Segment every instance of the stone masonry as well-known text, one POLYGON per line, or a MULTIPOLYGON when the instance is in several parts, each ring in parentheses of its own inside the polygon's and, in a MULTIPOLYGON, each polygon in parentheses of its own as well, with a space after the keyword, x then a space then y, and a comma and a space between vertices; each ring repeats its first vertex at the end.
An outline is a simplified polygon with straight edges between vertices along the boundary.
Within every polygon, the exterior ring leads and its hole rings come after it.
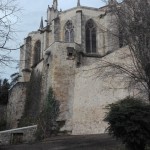
POLYGON ((37 128, 37 125, 33 125, 35 126, 29 126, 27 127, 14 129, 3 131, 0 132, 0 145, 14 144, 23 143, 30 143, 34 141, 35 140, 35 136, 34 135, 37 128))
POLYGON ((94 8, 78 5, 76 7, 63 11, 58 11, 57 6, 58 5, 57 0, 54 0, 52 7, 48 6, 47 13, 46 24, 44 27, 42 19, 41 21, 39 30, 29 33, 20 50, 20 73, 21 77, 19 82, 11 89, 7 111, 8 124, 9 128, 16 128, 22 115, 26 99, 26 83, 30 82, 30 76, 33 70, 41 73, 42 77, 41 91, 41 95, 39 100, 40 104, 40 111, 42 110, 44 105, 46 96, 50 87, 52 87, 56 98, 60 103, 60 114, 57 121, 63 124, 60 131, 66 131, 71 134, 91 134, 104 133, 107 125, 103 120, 106 111, 105 106, 129 95, 135 95, 135 92, 127 90, 125 81, 123 81, 123 76, 111 77, 104 74, 111 71, 107 68, 100 71, 98 69, 105 61, 125 64, 129 65, 132 64, 129 57, 124 59, 121 57, 129 52, 127 47, 119 48, 119 38, 113 35, 118 33, 117 27, 114 25, 115 19, 107 5, 101 8, 94 8))

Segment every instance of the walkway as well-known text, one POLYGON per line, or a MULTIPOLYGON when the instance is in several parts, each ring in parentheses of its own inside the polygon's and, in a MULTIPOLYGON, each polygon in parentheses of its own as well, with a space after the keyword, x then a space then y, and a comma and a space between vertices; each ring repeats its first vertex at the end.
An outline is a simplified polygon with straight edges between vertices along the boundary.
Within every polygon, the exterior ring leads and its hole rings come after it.
POLYGON ((55 137, 51 138, 39 143, 28 144, 16 145, 6 146, 2 146, 1 145, 0 150, 116 150, 120 149, 118 147, 122 145, 117 141, 112 138, 106 134, 102 134, 100 135, 93 135, 75 136, 67 136, 55 137))

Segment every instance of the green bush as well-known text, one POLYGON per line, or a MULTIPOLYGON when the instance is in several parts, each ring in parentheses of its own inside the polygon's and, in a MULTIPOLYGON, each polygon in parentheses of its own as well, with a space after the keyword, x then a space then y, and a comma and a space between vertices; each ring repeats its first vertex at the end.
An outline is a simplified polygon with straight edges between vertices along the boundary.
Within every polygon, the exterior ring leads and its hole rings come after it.
POLYGON ((109 112, 107 113, 105 118, 104 120, 108 122, 108 126, 107 131, 112 135, 118 139, 119 139, 126 145, 127 149, 132 150, 144 150, 148 139, 150 139, 150 105, 149 105, 145 103, 141 100, 130 97, 128 97, 124 99, 117 102, 113 104, 108 105, 109 112))

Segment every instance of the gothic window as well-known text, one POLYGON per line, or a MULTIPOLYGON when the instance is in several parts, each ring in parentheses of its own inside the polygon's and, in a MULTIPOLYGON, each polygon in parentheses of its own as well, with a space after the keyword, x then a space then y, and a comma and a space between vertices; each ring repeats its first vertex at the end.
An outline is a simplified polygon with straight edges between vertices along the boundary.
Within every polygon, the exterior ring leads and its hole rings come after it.
POLYGON ((35 65, 40 62, 41 46, 41 42, 39 40, 35 43, 34 50, 34 65, 35 65))
POLYGON ((66 25, 65 26, 65 42, 70 42, 68 43, 74 42, 74 29, 73 25, 71 21, 67 21, 66 25))
POLYGON ((86 24, 86 52, 89 53, 96 53, 96 27, 94 22, 91 18, 86 24))

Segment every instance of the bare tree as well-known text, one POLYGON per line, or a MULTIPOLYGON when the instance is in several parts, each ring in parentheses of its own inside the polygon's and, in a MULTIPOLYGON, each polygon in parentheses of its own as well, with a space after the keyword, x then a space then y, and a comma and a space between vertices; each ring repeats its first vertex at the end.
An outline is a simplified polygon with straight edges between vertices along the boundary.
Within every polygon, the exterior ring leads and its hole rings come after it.
POLYGON ((103 60, 103 64, 104 65, 99 67, 100 70, 104 68, 113 68, 113 73, 114 71, 116 72, 112 74, 112 72, 106 73, 113 75, 120 74, 124 73, 126 77, 130 77, 130 81, 129 85, 137 85, 138 89, 140 86, 142 90, 144 89, 148 95, 150 102, 150 1, 148 0, 125 0, 121 2, 120 3, 115 0, 109 0, 108 3, 109 8, 107 13, 111 13, 115 17, 114 26, 118 29, 118 33, 107 30, 107 32, 111 32, 114 36, 118 37, 120 47, 127 45, 130 52, 130 56, 125 56, 130 58, 132 62, 132 67, 125 64, 108 62, 103 60))
POLYGON ((7 64, 11 61, 13 61, 11 57, 9 57, 9 53, 13 50, 17 50, 18 48, 15 46, 13 47, 11 42, 15 40, 15 36, 16 30, 15 32, 14 25, 17 23, 18 19, 17 14, 19 10, 17 6, 17 1, 15 0, 0 0, 0 63, 2 64, 9 65, 7 64))

